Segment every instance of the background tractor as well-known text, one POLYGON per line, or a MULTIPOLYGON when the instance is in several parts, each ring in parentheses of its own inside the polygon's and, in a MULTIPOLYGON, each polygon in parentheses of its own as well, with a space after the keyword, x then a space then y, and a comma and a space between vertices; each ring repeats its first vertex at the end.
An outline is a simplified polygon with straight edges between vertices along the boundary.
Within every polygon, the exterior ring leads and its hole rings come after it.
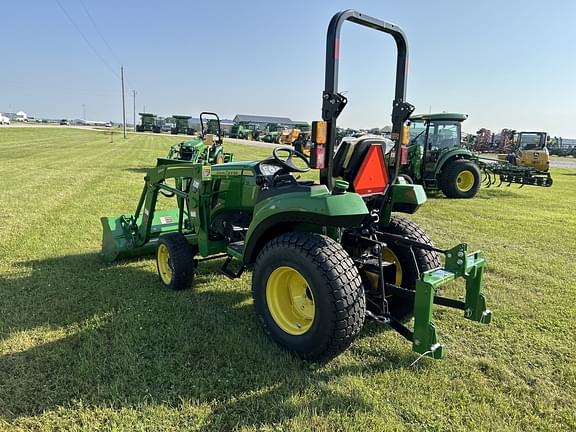
POLYGON ((157 122, 157 117, 155 114, 147 113, 139 113, 141 120, 141 124, 136 126, 136 132, 149 132, 160 133, 160 127, 157 122))
POLYGON ((427 189, 439 189, 449 198, 471 198, 475 196, 479 189, 481 182, 481 172, 476 162, 476 158, 472 151, 461 144, 461 125, 468 115, 455 113, 418 114, 411 117, 410 138, 408 149, 408 163, 401 166, 401 173, 407 176, 408 180, 422 185, 427 189))
POLYGON ((491 315, 481 291, 485 260, 480 252, 468 253, 466 243, 447 249, 438 249, 417 224, 394 213, 414 213, 427 200, 422 186, 407 183, 398 175, 401 139, 413 106, 404 101, 408 55, 406 37, 399 27, 354 11, 339 12, 331 20, 327 33, 325 87, 322 97, 322 121, 313 122, 311 165, 319 170, 319 182, 299 179, 299 174, 310 170, 309 160, 291 147, 276 147, 268 159, 208 165, 181 160, 161 159, 147 173, 143 190, 135 214, 103 218, 103 255, 108 261, 155 252, 159 277, 165 287, 178 290, 191 286, 196 266, 205 260, 224 259, 220 272, 234 280, 247 268, 252 268, 252 293, 257 317, 265 333, 280 346, 302 358, 313 361, 326 361, 344 351, 360 333, 366 317, 389 326, 411 342, 413 350, 423 356, 442 358, 443 347, 438 341, 431 314, 435 304, 462 310, 465 318, 482 323, 490 323, 491 315), (395 91, 392 114, 392 147, 381 137, 370 137, 341 143, 336 152, 336 121, 348 101, 337 89, 338 51, 341 26, 346 20, 393 36, 397 49, 395 91), (439 296, 439 287, 455 279, 466 280, 464 301, 439 296), (170 209, 156 206, 160 194, 174 196, 177 205, 170 209), (410 328, 405 322, 413 316, 415 320, 410 328), (446 257, 442 266, 439 253, 446 257))
POLYGON ((273 123, 268 123, 263 131, 258 135, 258 140, 269 143, 279 143, 279 139, 283 129, 281 125, 273 123))
POLYGON ((547 146, 548 133, 544 132, 527 132, 523 131, 516 134, 516 143, 511 153, 503 154, 498 154, 498 159, 507 161, 513 165, 529 167, 545 172, 549 171, 550 163, 549 154, 547 146))
POLYGON ((170 149, 166 159, 189 161, 196 164, 218 164, 233 161, 233 154, 224 152, 222 131, 219 118, 216 113, 202 112, 200 115, 201 133, 199 137, 173 145, 170 149))
POLYGON ((193 128, 190 128, 189 123, 191 116, 173 115, 172 117, 175 122, 175 126, 171 130, 171 134, 186 134, 191 135, 195 132, 193 128))
POLYGON ((240 123, 234 124, 231 128, 230 137, 233 138, 251 140, 255 140, 258 138, 259 132, 256 126, 248 123, 240 123))
POLYGON ((292 128, 290 129, 286 128, 281 131, 278 141, 279 144, 293 146, 294 142, 298 139, 301 133, 301 130, 297 128, 292 128))

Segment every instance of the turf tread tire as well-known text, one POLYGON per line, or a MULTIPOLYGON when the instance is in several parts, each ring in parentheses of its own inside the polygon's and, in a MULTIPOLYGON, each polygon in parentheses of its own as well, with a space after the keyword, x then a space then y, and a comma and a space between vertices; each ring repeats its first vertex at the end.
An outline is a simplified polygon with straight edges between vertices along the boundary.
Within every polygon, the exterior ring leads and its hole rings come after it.
MULTIPOLYGON (((410 249, 389 245, 388 247, 393 251, 401 262, 403 273, 402 287, 413 290, 415 289, 416 281, 423 272, 440 267, 441 262, 437 252, 416 248, 412 248, 413 254, 412 258, 410 249)), ((389 233, 399 235, 419 242, 434 247, 433 242, 421 227, 413 221, 397 216, 392 216, 390 223, 387 227, 383 227, 382 230, 389 233)), ((404 321, 408 320, 413 314, 413 303, 400 298, 393 297, 389 299, 389 308, 391 313, 397 320, 404 321)))
POLYGON ((172 272, 172 278, 170 284, 165 284, 160 276, 160 271, 157 258, 157 270, 163 285, 172 290, 178 291, 190 288, 192 286, 195 268, 194 257, 194 249, 188 242, 183 234, 179 233, 171 233, 160 236, 159 245, 164 244, 168 249, 170 257, 170 265, 172 272))
POLYGON ((326 236, 314 233, 290 232, 279 236, 270 241, 260 252, 255 264, 252 281, 252 288, 256 314, 266 334, 280 346, 303 359, 316 362, 325 362, 337 356, 349 347, 363 327, 365 316, 365 298, 363 286, 357 268, 348 254, 339 243, 326 236), (274 321, 269 311, 266 300, 266 286, 269 275, 276 268, 283 265, 292 265, 307 279, 309 288, 313 293, 316 305, 316 311, 314 321, 309 331, 299 336, 292 336, 282 330, 274 321))

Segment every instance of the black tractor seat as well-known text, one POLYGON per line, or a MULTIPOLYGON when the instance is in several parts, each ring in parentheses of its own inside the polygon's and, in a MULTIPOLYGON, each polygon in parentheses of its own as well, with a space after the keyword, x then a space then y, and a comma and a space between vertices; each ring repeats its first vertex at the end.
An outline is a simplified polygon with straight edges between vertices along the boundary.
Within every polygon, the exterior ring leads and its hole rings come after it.
POLYGON ((390 140, 386 138, 378 136, 365 135, 358 138, 343 138, 338 148, 334 157, 333 172, 333 177, 342 179, 353 185, 356 176, 369 150, 372 145, 381 145, 384 155, 388 154, 394 147, 394 143, 390 140))

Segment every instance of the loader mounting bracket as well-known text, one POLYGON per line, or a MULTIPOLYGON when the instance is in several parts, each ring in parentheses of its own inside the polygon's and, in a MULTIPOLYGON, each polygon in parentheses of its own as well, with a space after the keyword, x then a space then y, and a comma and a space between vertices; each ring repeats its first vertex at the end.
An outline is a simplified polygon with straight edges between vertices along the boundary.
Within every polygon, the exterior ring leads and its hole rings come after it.
POLYGON ((347 98, 339 93, 331 93, 324 91, 323 94, 323 100, 322 115, 324 120, 329 120, 336 119, 340 114, 346 105, 347 103, 347 98))

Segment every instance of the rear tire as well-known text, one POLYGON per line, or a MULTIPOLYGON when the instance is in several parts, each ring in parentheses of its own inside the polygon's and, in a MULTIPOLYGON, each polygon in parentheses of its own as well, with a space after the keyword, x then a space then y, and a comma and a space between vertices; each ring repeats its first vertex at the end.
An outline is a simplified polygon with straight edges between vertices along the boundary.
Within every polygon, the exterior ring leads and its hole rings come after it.
POLYGON ((253 271, 252 288, 256 313, 265 331, 278 345, 304 359, 314 361, 327 361, 343 352, 358 335, 363 325, 365 316, 365 296, 361 280, 353 261, 341 245, 329 237, 314 233, 292 232, 279 236, 268 243, 259 254, 253 271))
MULTIPOLYGON (((401 281, 394 281, 400 286, 407 289, 414 290, 417 281, 424 272, 441 266, 440 260, 436 252, 413 247, 411 252, 410 247, 402 247, 396 244, 391 243, 386 246, 399 261, 401 270, 401 281)), ((389 233, 398 235, 412 239, 433 247, 433 243, 426 233, 417 224, 410 220, 396 216, 392 216, 390 223, 387 227, 381 227, 382 231, 389 233)), ((390 313, 396 319, 400 321, 405 321, 411 318, 413 311, 413 301, 399 297, 392 296, 387 299, 390 313)))
POLYGON ((194 262, 194 251, 182 233, 170 233, 160 237, 156 253, 157 267, 158 274, 163 285, 172 290, 183 290, 191 287, 193 280, 195 263, 194 262))
POLYGON ((471 161, 464 159, 458 159, 453 161, 446 167, 441 175, 440 184, 442 191, 448 198, 457 198, 461 199, 474 197, 477 193, 480 187, 481 179, 481 174, 477 165, 471 161))

